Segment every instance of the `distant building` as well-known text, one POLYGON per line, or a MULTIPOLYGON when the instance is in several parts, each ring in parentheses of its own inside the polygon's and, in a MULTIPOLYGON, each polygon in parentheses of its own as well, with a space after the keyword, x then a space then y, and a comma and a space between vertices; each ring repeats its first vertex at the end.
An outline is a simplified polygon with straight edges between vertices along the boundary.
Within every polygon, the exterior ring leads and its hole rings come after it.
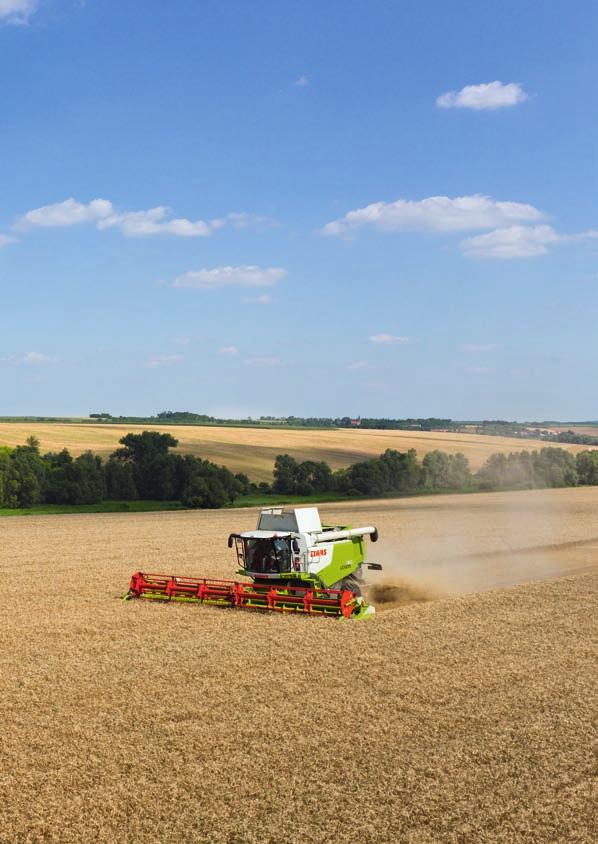
POLYGON ((350 422, 351 426, 355 427, 360 426, 361 422, 361 419, 359 418, 355 419, 351 419, 350 422))

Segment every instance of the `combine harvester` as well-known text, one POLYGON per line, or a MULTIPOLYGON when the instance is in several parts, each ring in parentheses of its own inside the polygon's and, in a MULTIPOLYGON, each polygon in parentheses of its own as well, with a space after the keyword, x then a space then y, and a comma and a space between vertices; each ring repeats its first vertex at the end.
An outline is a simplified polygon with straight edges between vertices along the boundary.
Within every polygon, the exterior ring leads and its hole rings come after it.
POLYGON ((366 535, 375 543, 379 534, 373 525, 359 528, 322 526, 317 508, 303 508, 286 511, 281 508, 268 508, 261 511, 256 530, 228 536, 228 548, 235 548, 240 569, 236 573, 250 577, 251 581, 234 581, 136 572, 131 579, 129 593, 124 597, 187 602, 254 610, 301 613, 359 619, 371 617, 375 608, 366 602, 361 594, 364 565, 373 570, 382 570, 382 565, 374 563, 366 564, 366 535))

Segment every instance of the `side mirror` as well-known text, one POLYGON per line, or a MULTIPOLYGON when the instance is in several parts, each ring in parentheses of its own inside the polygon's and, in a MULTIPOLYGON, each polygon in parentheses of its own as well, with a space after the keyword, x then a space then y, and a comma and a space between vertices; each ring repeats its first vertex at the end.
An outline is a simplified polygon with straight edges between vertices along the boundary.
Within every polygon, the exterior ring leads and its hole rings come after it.
POLYGON ((229 549, 233 547, 234 535, 235 534, 230 534, 228 538, 228 547, 229 549))
POLYGON ((374 531, 370 536, 372 542, 377 542, 379 537, 378 531, 376 527, 374 531))
POLYGON ((292 542, 292 549, 294 554, 296 554, 296 555, 300 553, 300 547, 297 539, 293 537, 292 542))

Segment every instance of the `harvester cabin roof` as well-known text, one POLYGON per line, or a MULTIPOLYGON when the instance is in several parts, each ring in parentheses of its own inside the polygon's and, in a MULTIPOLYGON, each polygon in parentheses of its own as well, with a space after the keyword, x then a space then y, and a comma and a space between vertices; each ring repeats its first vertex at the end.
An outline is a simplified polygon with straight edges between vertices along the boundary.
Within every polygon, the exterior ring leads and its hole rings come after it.
POLYGON ((274 531, 279 534, 283 532, 307 533, 320 532, 322 527, 317 507, 298 508, 285 510, 281 507, 262 508, 259 518, 257 528, 259 530, 274 531))

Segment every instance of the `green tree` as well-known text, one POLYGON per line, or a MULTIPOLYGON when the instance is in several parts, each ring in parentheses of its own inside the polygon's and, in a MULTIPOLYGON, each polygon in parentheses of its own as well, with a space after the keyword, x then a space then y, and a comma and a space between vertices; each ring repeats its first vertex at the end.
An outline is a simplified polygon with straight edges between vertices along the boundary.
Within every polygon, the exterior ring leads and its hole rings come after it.
POLYGON ((556 447, 542 448, 539 452, 534 452, 533 457, 534 470, 537 478, 541 481, 542 485, 552 487, 575 486, 577 482, 577 474, 575 458, 569 451, 556 447))
POLYGON ((401 452, 391 449, 387 449, 382 455, 380 460, 384 462, 388 470, 388 479, 389 489, 393 491, 411 491, 416 489, 420 483, 421 473, 421 468, 418 463, 415 449, 411 449, 406 452, 401 452))
POLYGON ((74 460, 68 471, 72 497, 70 503, 85 504, 98 503, 106 498, 106 482, 101 458, 90 451, 86 451, 74 460))
POLYGON ((328 491, 332 486, 332 472, 328 464, 322 461, 304 461, 296 466, 294 479, 296 487, 297 493, 303 495, 311 495, 316 493, 328 491))
POLYGON ((117 459, 124 461, 130 461, 138 464, 145 460, 150 459, 158 455, 166 455, 170 448, 178 447, 178 441, 171 435, 167 433, 161 433, 153 431, 144 431, 140 434, 129 433, 119 440, 123 447, 115 452, 113 456, 117 459))
POLYGON ((107 492, 107 498, 114 500, 135 500, 138 496, 135 484, 132 465, 129 463, 123 463, 111 458, 106 464, 105 469, 107 492))
POLYGON ((274 470, 274 481, 272 488, 275 493, 286 494, 296 494, 298 489, 297 480, 297 474, 298 464, 296 460, 287 454, 276 456, 274 470))
POLYGON ((423 485, 430 488, 441 489, 450 487, 451 464, 448 454, 439 450, 434 450, 425 455, 422 462, 423 472, 423 485))
POLYGON ((591 451, 583 451, 578 453, 576 457, 576 466, 579 483, 585 485, 598 485, 598 449, 591 451))

